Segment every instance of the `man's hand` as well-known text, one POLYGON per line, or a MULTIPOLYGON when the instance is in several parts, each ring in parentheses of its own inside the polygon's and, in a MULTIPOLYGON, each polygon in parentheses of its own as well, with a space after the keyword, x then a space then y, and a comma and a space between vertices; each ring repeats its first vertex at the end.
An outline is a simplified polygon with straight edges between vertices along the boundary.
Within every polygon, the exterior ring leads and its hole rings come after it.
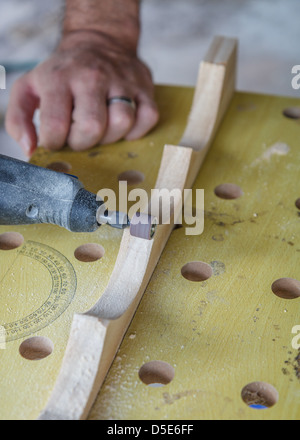
MULTIPOLYGON (((26 154, 30 156, 38 144, 48 149, 57 150, 67 144, 76 151, 84 150, 95 145, 115 142, 123 138, 131 140, 144 136, 158 122, 158 110, 153 98, 154 88, 150 71, 137 57, 135 44, 131 45, 131 40, 124 37, 124 41, 110 32, 100 32, 90 29, 75 31, 71 28, 63 37, 59 46, 53 55, 45 62, 19 79, 13 88, 6 118, 6 127, 8 132, 21 146, 26 154), (136 104, 136 110, 124 102, 118 102, 108 105, 108 100, 117 96, 124 96, 134 100, 136 104), (40 130, 39 141, 32 121, 36 108, 40 108, 40 130)), ((127 0, 133 4, 133 0, 127 0)))

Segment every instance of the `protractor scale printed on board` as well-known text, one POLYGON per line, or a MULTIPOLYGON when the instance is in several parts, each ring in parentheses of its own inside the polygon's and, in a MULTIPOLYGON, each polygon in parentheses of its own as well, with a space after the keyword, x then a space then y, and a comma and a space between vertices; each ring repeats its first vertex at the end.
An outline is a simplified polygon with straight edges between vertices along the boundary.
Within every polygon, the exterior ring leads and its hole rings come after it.
POLYGON ((0 323, 6 334, 6 342, 26 337, 46 327, 60 316, 68 307, 72 301, 76 292, 77 282, 76 274, 72 265, 66 257, 53 248, 39 242, 28 241, 17 252, 17 256, 9 257, 9 264, 1 265, 1 272, 0 291, 3 306, 0 311, 0 323), (21 284, 16 283, 17 271, 22 271, 21 284), (30 273, 35 273, 34 277, 25 276, 30 266, 30 273), (44 283, 46 278, 50 279, 48 283, 44 283))

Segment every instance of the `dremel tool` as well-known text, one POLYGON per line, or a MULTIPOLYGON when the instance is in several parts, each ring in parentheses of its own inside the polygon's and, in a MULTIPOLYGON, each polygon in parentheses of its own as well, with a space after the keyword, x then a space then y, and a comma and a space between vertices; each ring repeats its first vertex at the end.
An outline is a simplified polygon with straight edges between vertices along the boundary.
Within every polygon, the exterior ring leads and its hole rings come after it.
POLYGON ((106 209, 103 201, 94 194, 86 190, 83 185, 76 177, 44 168, 6 156, 0 154, 0 225, 28 225, 45 223, 60 226, 72 232, 94 232, 103 224, 122 229, 130 226, 131 235, 146 239, 153 239, 157 222, 150 216, 141 215, 138 221, 131 222, 126 213, 112 212, 106 209))

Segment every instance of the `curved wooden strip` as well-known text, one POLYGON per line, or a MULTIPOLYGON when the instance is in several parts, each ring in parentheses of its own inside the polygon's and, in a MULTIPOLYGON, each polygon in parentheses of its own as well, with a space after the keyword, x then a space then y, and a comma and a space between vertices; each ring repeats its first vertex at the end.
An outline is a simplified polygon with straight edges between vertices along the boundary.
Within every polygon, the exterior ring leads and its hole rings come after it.
MULTIPOLYGON (((151 265, 155 265, 172 231, 174 223, 174 213, 169 224, 158 226, 154 239, 152 241, 144 240, 131 236, 129 230, 125 230, 124 233, 115 267, 108 285, 104 293, 94 307, 85 314, 95 316, 99 318, 112 320, 117 319, 123 315, 130 306, 139 291, 151 258, 155 261, 151 265)), ((192 153, 192 149, 166 145, 164 151, 159 174, 156 185, 156 190, 166 189, 171 190, 175 188, 183 191, 190 165, 192 153), (177 171, 173 174, 169 170, 177 171)), ((151 214, 155 217, 159 218, 159 212, 156 210, 159 205, 157 200, 158 193, 154 192, 154 196, 151 199, 150 204, 152 208, 151 214)), ((177 205, 173 208, 175 212, 179 213, 182 208, 182 200, 178 200, 177 205)), ((149 208, 145 206, 145 211, 149 208)))
POLYGON ((95 373, 99 368, 108 322, 98 320, 97 318, 85 315, 75 314, 73 320, 68 343, 61 369, 54 389, 47 406, 40 416, 38 420, 76 420, 80 419, 86 408, 87 402, 87 395, 92 396, 95 391, 94 386, 95 373))
MULTIPOLYGON (((68 346, 57 382, 47 406, 40 416, 39 420, 58 419, 71 419, 76 420, 85 418, 105 377, 147 285, 174 226, 174 220, 182 208, 182 199, 175 201, 170 223, 160 225, 152 242, 130 236, 128 229, 124 233, 117 261, 109 283, 105 291, 95 306, 83 315, 75 315, 68 346), (80 359, 91 359, 87 375, 85 361, 81 363, 80 359), (81 334, 80 345, 77 338, 80 329, 81 334), (113 320, 105 332, 109 320, 113 320), (95 336, 90 334, 95 332, 95 336)), ((191 188, 234 91, 236 59, 236 40, 217 37, 201 65, 194 101, 188 124, 180 146, 166 145, 164 151, 155 189, 181 190, 191 188)), ((151 214, 159 217, 159 212, 152 211, 154 206, 158 206, 155 194, 150 203, 152 209, 151 214)))
POLYGON ((181 141, 179 145, 191 147, 196 151, 206 150, 211 143, 232 97, 236 81, 236 67, 237 51, 238 45, 235 39, 216 37, 213 42, 200 66, 196 89, 192 108, 186 128, 181 141))

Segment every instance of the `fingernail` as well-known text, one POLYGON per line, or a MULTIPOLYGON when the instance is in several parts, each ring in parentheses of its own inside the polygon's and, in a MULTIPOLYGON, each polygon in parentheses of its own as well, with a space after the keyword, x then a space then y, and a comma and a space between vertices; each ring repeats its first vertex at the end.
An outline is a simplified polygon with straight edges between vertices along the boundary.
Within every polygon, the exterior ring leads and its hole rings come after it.
POLYGON ((27 134, 23 135, 20 141, 20 144, 25 154, 26 154, 29 158, 31 154, 31 143, 29 138, 27 134))

